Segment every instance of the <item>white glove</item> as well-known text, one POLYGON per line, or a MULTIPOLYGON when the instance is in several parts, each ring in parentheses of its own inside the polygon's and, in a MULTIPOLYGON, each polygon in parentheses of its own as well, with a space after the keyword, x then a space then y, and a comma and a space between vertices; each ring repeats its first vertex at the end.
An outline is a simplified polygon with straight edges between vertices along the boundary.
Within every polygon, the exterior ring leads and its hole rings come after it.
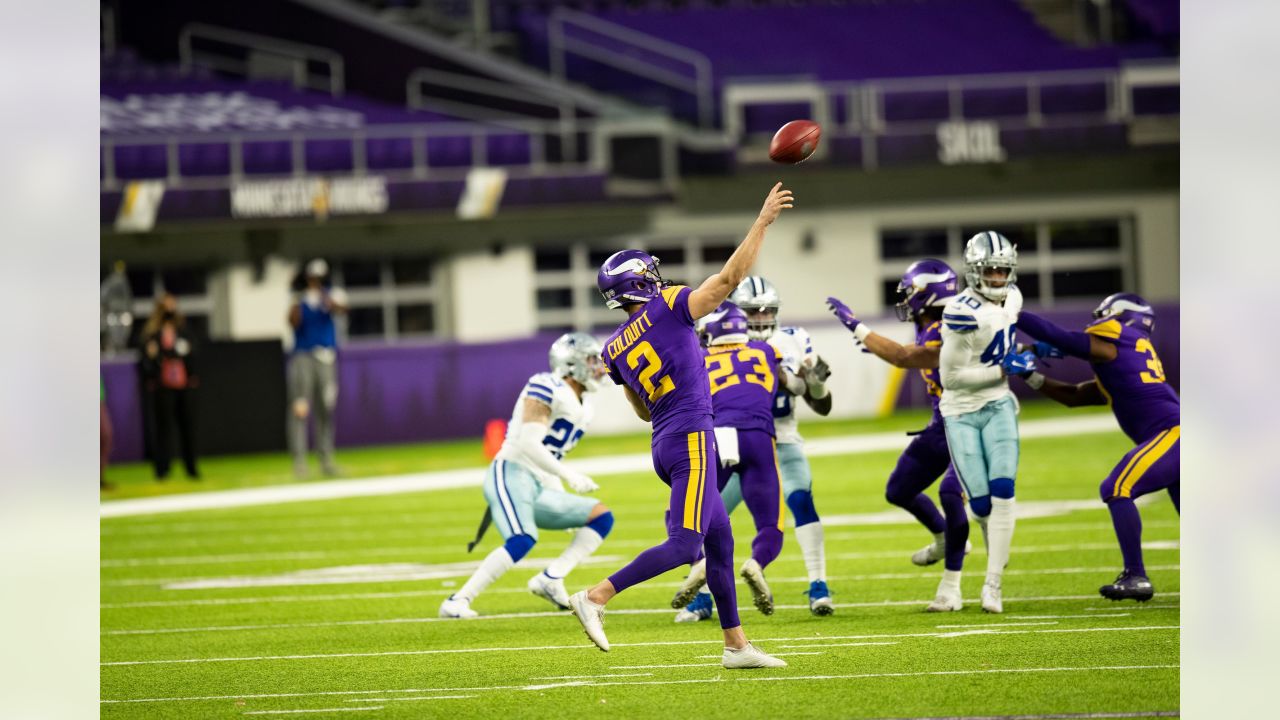
POLYGON ((562 476, 567 485, 575 492, 581 494, 591 493, 597 491, 600 487, 589 476, 572 470, 567 470, 567 472, 562 476))

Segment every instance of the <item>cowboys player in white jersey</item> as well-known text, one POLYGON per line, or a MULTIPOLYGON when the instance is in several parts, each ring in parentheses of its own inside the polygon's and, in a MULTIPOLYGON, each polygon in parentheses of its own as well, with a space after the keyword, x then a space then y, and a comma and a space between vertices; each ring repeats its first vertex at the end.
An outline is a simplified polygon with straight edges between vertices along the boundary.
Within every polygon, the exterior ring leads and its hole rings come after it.
MULTIPOLYGON (((832 398, 824 383, 831 373, 828 365, 815 352, 809 335, 803 328, 790 326, 779 327, 777 317, 781 302, 777 289, 762 276, 747 276, 728 298, 748 315, 748 337, 767 342, 782 354, 782 365, 785 369, 775 397, 774 414, 778 459, 784 498, 795 522, 795 532, 810 579, 808 593, 811 613, 821 616, 832 615, 834 608, 826 582, 826 574, 823 527, 813 502, 811 471, 806 458, 795 412, 795 398, 800 397, 820 415, 827 415, 832 409, 832 398)), ((712 607, 710 596, 697 593, 705 582, 705 561, 701 561, 691 569, 689 576, 672 601, 673 608, 682 608, 675 619, 678 623, 710 618, 712 607)), ((726 509, 730 514, 742 501, 740 479, 735 473, 721 493, 726 509)))
POLYGON ((463 587, 440 604, 439 616, 449 618, 473 618, 479 614, 469 606, 479 594, 525 556, 536 543, 539 529, 578 529, 568 547, 541 572, 528 581, 528 590, 566 611, 570 603, 562 578, 599 547, 614 523, 610 510, 595 499, 565 492, 561 481, 578 494, 596 491, 599 486, 588 477, 565 466, 561 460, 580 440, 594 413, 590 393, 596 390, 606 371, 601 355, 602 345, 588 334, 577 332, 561 335, 549 350, 550 371, 532 375, 516 402, 503 444, 488 470, 483 489, 490 515, 506 542, 489 553, 463 587))
MULTIPOLYGON (((984 611, 1002 613, 1001 577, 1008 560, 1014 528, 1014 485, 1019 453, 1016 400, 1008 386, 1007 376, 1029 372, 1035 367, 1035 354, 1031 350, 1020 352, 1015 344, 1015 327, 1023 300, 1016 284, 1017 248, 999 232, 987 231, 968 239, 964 254, 967 288, 944 307, 939 371, 943 390, 939 408, 944 420, 948 445, 955 468, 986 538, 988 553, 987 575, 980 595, 984 611)), ((950 598, 960 604, 959 577, 944 578, 935 603, 950 598)))

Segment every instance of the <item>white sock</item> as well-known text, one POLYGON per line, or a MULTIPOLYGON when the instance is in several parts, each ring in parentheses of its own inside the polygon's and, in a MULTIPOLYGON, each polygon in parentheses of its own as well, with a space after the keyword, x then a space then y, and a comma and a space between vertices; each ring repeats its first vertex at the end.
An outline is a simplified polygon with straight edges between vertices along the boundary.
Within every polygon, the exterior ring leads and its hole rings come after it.
POLYGON ((944 589, 948 589, 953 590, 956 594, 960 594, 960 583, 962 571, 958 571, 944 570, 942 580, 939 587, 940 592, 944 589))
POLYGON ((946 543, 945 532, 934 534, 934 546, 939 549, 945 549, 946 543))
POLYGON ((454 593, 454 598, 472 601, 482 592, 497 579, 514 566, 514 562, 505 547, 500 546, 489 553, 477 569, 458 592, 454 593))
POLYGON ((551 562, 545 571, 548 576, 554 579, 562 579, 570 572, 583 560, 588 557, 598 549, 603 541, 602 537, 593 529, 589 527, 581 527, 576 532, 571 542, 561 555, 551 562))
POLYGON ((825 580, 826 572, 824 542, 824 533, 821 521, 817 521, 795 528, 794 532, 801 549, 804 562, 811 582, 825 580))
POLYGON ((989 520, 987 582, 999 587, 1005 566, 1009 560, 1011 544, 1015 526, 1014 498, 992 498, 992 510, 989 520))

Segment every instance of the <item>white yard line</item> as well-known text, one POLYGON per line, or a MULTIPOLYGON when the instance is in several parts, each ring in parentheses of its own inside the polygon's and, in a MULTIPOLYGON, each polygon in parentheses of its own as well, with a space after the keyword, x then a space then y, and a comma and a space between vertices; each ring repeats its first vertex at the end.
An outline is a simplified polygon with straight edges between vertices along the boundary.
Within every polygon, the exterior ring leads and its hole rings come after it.
POLYGON ((712 663, 667 664, 647 665, 619 666, 611 666, 610 669, 615 670, 654 669, 679 668, 700 667, 709 667, 720 666, 721 662, 714 662, 712 663))
MULTIPOLYGON (((100 517, 107 518, 309 501, 375 496, 479 486, 484 477, 484 466, 446 471, 361 479, 339 480, 267 487, 193 493, 171 496, 111 501, 100 504, 100 517)), ((902 449, 910 440, 902 431, 815 439, 805 442, 806 454, 810 457, 864 453, 902 449)), ((1116 431, 1117 426, 1112 415, 1098 415, 1030 421, 1019 424, 1019 434, 1024 439, 1116 431)), ((573 468, 592 476, 605 476, 625 473, 652 472, 652 461, 649 452, 625 455, 586 458, 569 463, 573 468)))
POLYGON ((382 710, 382 706, 368 707, 354 708, 350 707, 336 708, 312 709, 280 710, 270 710, 248 711, 241 714, 248 715, 267 715, 290 714, 315 713, 350 712, 362 712, 382 710))
POLYGON ((431 700, 454 699, 471 699, 478 696, 472 695, 436 695, 434 696, 425 696, 398 698, 360 699, 355 699, 345 700, 349 703, 368 702, 394 702, 417 701, 431 700))
MULTIPOLYGON (((546 689, 554 687, 589 687, 631 685, 663 685, 720 682, 729 682, 718 677, 712 678, 685 680, 624 682, 611 681, 595 683, 590 682, 556 685, 513 685, 464 688, 437 688, 325 691, 302 693, 277 693, 210 696, 115 699, 99 700, 103 704, 177 702, 201 702, 205 701, 362 695, 410 694, 428 692, 461 692, 546 689)), ((731 682, 812 681, 919 677, 924 676, 952 676, 983 675, 992 673, 1112 672, 1179 668, 1175 663, 1154 665, 1031 668, 988 668, 967 670, 808 676, 771 676, 737 677, 731 682)))
MULTIPOLYGON (((326 660, 365 657, 386 657, 507 652, 516 652, 560 650, 595 650, 589 643, 576 645, 434 649, 352 653, 324 653, 289 655, 162 659, 100 662, 101 667, 185 664, 310 660, 326 660)), ((1150 626, 1022 630, 992 630, 983 634, 997 635, 1057 633, 1116 632, 1137 632, 1181 629, 1179 625, 1154 625, 1150 626)), ((952 637, 956 633, 900 633, 818 637, 778 638, 762 638, 758 642, 808 642, 822 640, 877 640, 897 638, 929 638, 952 637)), ((721 640, 691 640, 687 641, 661 641, 634 643, 613 643, 612 647, 647 647, 707 644, 721 640)))
POLYGON ((797 645, 793 644, 781 645, 777 646, 785 649, 802 648, 829 647, 849 647, 872 646, 888 646, 900 644, 896 642, 862 642, 840 643, 818 643, 797 645))
MULTIPOLYGON (((360 600, 396 599, 410 597, 440 597, 452 593, 451 589, 435 590, 336 594, 318 595, 262 596, 235 598, 208 598, 166 601, 142 601, 100 604, 100 609, 132 609, 160 607, 216 606, 265 603, 312 602, 342 602, 360 600)), ((838 603, 837 607, 886 607, 928 604, 928 598, 907 600, 896 600, 838 603)), ((1023 597, 1006 597, 1003 602, 1102 600, 1098 594, 1086 595, 1041 596, 1023 597)), ((540 613, 516 613, 483 615, 473 620, 553 616, 563 613, 544 612, 540 613)), ((614 611, 610 613, 634 613, 659 612, 659 610, 634 609, 614 611)), ((775 605, 782 609, 808 609, 808 605, 775 605)), ((1170 608, 1178 605, 1159 605, 1145 604, 1144 608, 1170 608)), ((1160 592, 1161 597, 1179 597, 1180 592, 1160 592)), ((658 585, 675 587, 682 583, 672 582, 658 585)), ((1096 608, 1100 612, 1108 612, 1111 608, 1096 608)), ((487 591, 491 594, 505 589, 487 591)))
POLYGON ((633 673, 629 674, 613 674, 591 675, 560 676, 540 677, 535 677, 529 679, 533 680, 560 680, 583 679, 613 678, 626 677, 651 677, 653 673, 633 673))
MULTIPOLYGON (((101 581, 102 587, 143 586, 165 585, 168 590, 224 589, 256 587, 286 587, 355 584, 378 584, 468 577, 478 566, 478 561, 431 566, 407 564, 402 568, 380 568, 376 566, 364 566, 368 572, 345 574, 326 574, 327 567, 278 575, 261 575, 237 577, 129 578, 101 581)), ((912 572, 884 573, 830 576, 827 581, 851 581, 858 582, 904 580, 937 580, 937 572, 929 569, 912 572)), ((1005 575, 1043 575, 1097 573, 1115 573, 1115 566, 1084 567, 1006 570, 1005 575)), ((580 564, 584 566, 620 563, 626 559, 621 556, 594 556, 580 564)), ((769 578, 771 583, 808 583, 807 576, 769 578)), ((531 560, 524 566, 530 569, 545 568, 554 558, 531 560)), ((1178 570, 1180 565, 1147 565, 1148 571, 1165 571, 1178 570)), ((673 581, 664 583, 649 583, 647 587, 678 587, 680 582, 673 581)), ((492 592, 522 593, 528 591, 515 588, 504 588, 492 592)), ((445 595, 452 593, 452 588, 442 588, 440 592, 445 595)))

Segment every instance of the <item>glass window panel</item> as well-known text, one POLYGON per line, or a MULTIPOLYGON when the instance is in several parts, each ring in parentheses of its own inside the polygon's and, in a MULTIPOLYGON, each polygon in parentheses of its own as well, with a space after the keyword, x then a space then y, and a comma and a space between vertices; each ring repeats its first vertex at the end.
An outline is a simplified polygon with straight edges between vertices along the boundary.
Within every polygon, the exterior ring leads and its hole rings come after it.
POLYGON ((664 266, 683 265, 685 262, 685 250, 681 247, 668 246, 668 247, 653 248, 648 251, 651 255, 659 259, 660 265, 660 269, 664 266))
POLYGON ((403 304, 398 306, 396 310, 397 316, 398 332, 402 335, 429 334, 435 331, 435 320, 434 305, 430 303, 422 303, 418 304, 403 304))
POLYGON ((1040 274, 1033 272, 1019 272, 1016 283, 1023 296, 1025 301, 1037 301, 1041 299, 1041 291, 1040 274))
POLYGON ((599 267, 612 255, 618 250, 616 249, 594 249, 589 252, 589 266, 593 272, 598 271, 599 267))
POLYGON ((900 229, 882 231, 880 245, 882 259, 938 257, 945 258, 947 254, 947 232, 945 228, 936 228, 900 229))
POLYGON ((731 244, 716 244, 702 247, 702 259, 704 263, 715 265, 720 265, 727 261, 737 247, 731 244))
POLYGON ((882 302, 886 308, 896 305, 900 298, 897 292, 897 288, 899 281, 898 279, 882 280, 882 302))
POLYGON ((363 287, 381 287, 381 274, 380 263, 375 260, 344 260, 341 264, 343 275, 343 285, 348 288, 363 287))
POLYGON ((348 336, 355 337, 384 336, 384 324, 383 310, 381 306, 373 306, 369 307, 352 307, 347 314, 348 336))
POLYGON ((165 290, 175 295, 205 295, 207 291, 207 268, 200 266, 174 266, 161 269, 161 280, 165 290))
POLYGON ((560 309, 572 308, 573 302, 573 294, 571 288, 543 288, 537 290, 536 297, 536 307, 541 310, 560 309))
POLYGON ((392 271, 395 284, 400 285, 428 284, 432 281, 433 259, 425 257, 405 257, 392 259, 392 271))
POLYGON ((570 251, 566 248, 536 248, 535 253, 535 270, 540 271, 558 271, 569 270, 571 266, 570 251))
POLYGON ((1071 221, 1051 223, 1049 227, 1051 248, 1055 251, 1105 250, 1119 249, 1121 244, 1120 223, 1115 220, 1087 220, 1085 221, 1071 221))
POLYGON ((1123 271, 1117 267, 1104 269, 1078 271, 1062 271, 1053 273, 1054 295, 1058 298, 1087 296, 1099 299, 1116 292, 1123 291, 1123 271))

